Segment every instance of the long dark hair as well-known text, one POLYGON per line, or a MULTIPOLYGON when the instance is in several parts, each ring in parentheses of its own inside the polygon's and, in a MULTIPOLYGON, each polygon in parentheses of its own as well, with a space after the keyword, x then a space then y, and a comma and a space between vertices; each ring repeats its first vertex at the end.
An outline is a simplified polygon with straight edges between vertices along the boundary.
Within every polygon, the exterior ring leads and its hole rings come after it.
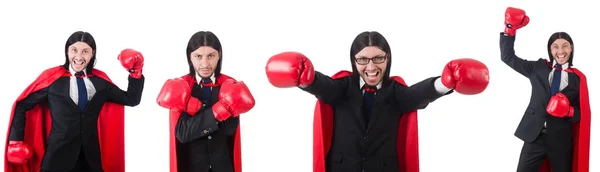
POLYGON ((219 55, 219 59, 216 68, 214 72, 214 76, 217 77, 221 74, 220 73, 222 61, 223 56, 221 44, 217 36, 213 33, 209 31, 199 31, 194 34, 190 39, 187 46, 186 54, 187 60, 189 67, 189 72, 190 76, 195 76, 196 72, 191 61, 190 56, 191 53, 196 50, 202 46, 209 46, 218 51, 219 55))
POLYGON ((86 68, 86 73, 90 74, 92 71, 95 64, 96 58, 96 44, 95 40, 91 34, 87 32, 81 31, 75 31, 67 40, 65 46, 65 61, 63 65, 64 68, 65 66, 65 69, 69 70, 70 62, 68 55, 69 46, 70 46, 75 43, 79 42, 83 42, 89 45, 92 49, 92 55, 91 59, 87 65, 86 68))
POLYGON ((574 52, 574 44, 572 39, 569 34, 568 34, 565 32, 555 32, 555 33, 551 35, 548 41, 547 48, 549 59, 551 65, 554 65, 554 58, 551 51, 551 45, 558 39, 564 39, 568 41, 571 45, 571 50, 572 48, 568 62, 570 68, 573 64, 574 52))
POLYGON ((365 31, 356 36, 356 37, 352 43, 350 53, 350 57, 353 75, 352 74, 353 80, 358 85, 360 81, 360 75, 355 65, 355 59, 356 61, 355 55, 359 52, 366 47, 371 46, 375 46, 385 52, 387 56, 386 63, 387 61, 387 66, 382 79, 383 81, 382 85, 387 85, 390 81, 389 77, 390 73, 392 56, 391 49, 387 41, 383 35, 376 31, 365 31))

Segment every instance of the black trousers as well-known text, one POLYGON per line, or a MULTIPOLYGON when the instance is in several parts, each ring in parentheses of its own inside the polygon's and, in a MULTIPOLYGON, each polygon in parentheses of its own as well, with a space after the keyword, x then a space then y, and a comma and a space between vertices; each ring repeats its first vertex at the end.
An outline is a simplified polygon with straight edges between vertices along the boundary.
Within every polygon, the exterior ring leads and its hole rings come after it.
MULTIPOLYGON (((80 153, 78 160, 75 165, 74 168, 67 172, 92 172, 86 160, 85 155, 83 149, 80 153)), ((59 171, 50 171, 42 169, 41 172, 61 172, 59 171)))
POLYGON ((572 172, 572 149, 560 149, 553 148, 548 144, 547 140, 547 136, 543 131, 534 142, 530 143, 524 143, 523 148, 522 148, 518 165, 517 172, 537 172, 545 158, 548 158, 551 167, 553 172, 572 172))

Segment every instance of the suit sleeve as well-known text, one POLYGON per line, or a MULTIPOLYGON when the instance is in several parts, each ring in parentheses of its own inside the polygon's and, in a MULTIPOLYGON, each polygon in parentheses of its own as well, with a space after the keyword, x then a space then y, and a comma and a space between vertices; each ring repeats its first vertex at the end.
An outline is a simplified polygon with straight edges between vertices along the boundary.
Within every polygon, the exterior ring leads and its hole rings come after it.
POLYGON ((328 104, 332 103, 338 99, 345 93, 347 84, 347 76, 343 79, 335 79, 335 80, 328 76, 321 73, 322 72, 315 71, 315 77, 313 83, 303 88, 301 86, 300 88, 305 91, 313 95, 318 99, 328 104))
POLYGON ((506 35, 502 32, 500 35, 500 41, 501 59, 504 63, 514 70, 526 77, 529 77, 530 75, 534 70, 535 65, 536 61, 529 61, 521 58, 516 55, 515 52, 514 48, 515 36, 510 36, 506 35))
POLYGON ((435 82, 441 77, 431 77, 424 80, 409 87, 399 84, 395 84, 394 93, 399 106, 403 113, 426 108, 428 104, 445 95, 452 93, 453 91, 451 90, 447 92, 443 93, 437 87, 436 89, 435 82))
POLYGON ((134 78, 130 76, 129 75, 128 80, 129 81, 127 91, 124 91, 119 88, 115 85, 109 83, 108 86, 109 85, 108 101, 127 106, 138 106, 141 101, 142 94, 144 86, 144 83, 145 77, 143 76, 139 79, 134 78))
POLYGON ((564 89, 560 91, 562 93, 567 97, 569 101, 571 106, 573 107, 574 111, 573 117, 568 117, 564 119, 567 119, 573 122, 578 122, 580 119, 580 101, 579 103, 580 94, 579 89, 580 85, 580 81, 578 76, 573 74, 569 74, 570 78, 569 76, 568 86, 564 88, 564 89))
POLYGON ((193 140, 201 138, 211 134, 219 130, 219 122, 215 118, 213 113, 212 108, 206 108, 206 105, 198 112, 193 116, 185 112, 181 114, 176 125, 175 131, 175 135, 179 142, 183 143, 187 143, 193 140))
POLYGON ((240 116, 236 117, 229 118, 226 120, 220 123, 219 122, 219 127, 224 131, 226 135, 231 136, 235 133, 239 124, 239 117, 240 116))
POLYGON ((42 101, 47 99, 48 92, 48 88, 44 88, 28 95, 25 99, 17 102, 15 107, 10 132, 9 141, 21 141, 24 139, 24 135, 26 119, 26 112, 32 109, 42 101))

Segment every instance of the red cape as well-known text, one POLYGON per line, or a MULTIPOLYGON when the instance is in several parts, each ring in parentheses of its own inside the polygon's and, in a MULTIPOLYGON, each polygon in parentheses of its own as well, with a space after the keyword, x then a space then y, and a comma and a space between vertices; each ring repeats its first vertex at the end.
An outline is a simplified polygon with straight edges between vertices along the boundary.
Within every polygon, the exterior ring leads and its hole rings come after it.
MULTIPOLYGON (((327 104, 317 100, 315 109, 313 135, 313 172, 326 172, 325 167, 325 158, 330 148, 333 131, 333 121, 334 113, 332 108, 327 104)), ((402 115, 398 131, 398 138, 397 145, 399 164, 402 172, 419 172, 418 131, 417 115, 417 111, 413 111, 402 115)), ((344 77, 348 77, 353 74, 349 71, 341 71, 332 76, 333 79, 339 79, 344 77)), ((402 78, 394 75, 391 79, 405 86, 407 86, 402 78)))
MULTIPOLYGON (((98 120, 98 131, 101 153, 102 165, 105 172, 125 172, 124 151, 124 106, 114 103, 106 102, 102 108, 98 120)), ((5 166, 5 172, 40 171, 40 166, 45 150, 46 140, 49 135, 52 121, 51 120, 50 112, 47 106, 47 102, 42 102, 26 113, 27 118, 25 126, 24 142, 33 148, 34 155, 31 161, 26 165, 17 165, 7 162, 6 153, 4 162, 5 166)), ((39 77, 25 89, 23 93, 19 96, 13 105, 10 116, 8 128, 7 137, 5 144, 5 152, 7 151, 8 139, 16 105, 16 103, 24 99, 30 94, 42 89, 46 88, 59 78, 63 76, 72 76, 63 66, 58 66, 43 71, 39 77)), ((89 76, 95 75, 112 83, 105 73, 95 68, 89 76)))
MULTIPOLYGON (((576 123, 573 123, 573 155, 572 172, 589 172, 589 159, 590 137, 591 113, 589 101, 587 82, 586 76, 582 72, 575 68, 565 69, 566 72, 572 72, 579 76, 580 80, 579 96, 580 100, 580 121, 576 123)), ((551 172, 550 165, 547 158, 543 163, 538 172, 551 172)))
MULTIPOLYGON (((169 128, 170 137, 169 135, 170 143, 170 172, 178 172, 177 165, 177 154, 176 147, 175 128, 180 115, 182 111, 173 110, 169 110, 170 118, 169 123, 169 128)), ((238 126, 234 135, 234 158, 233 156, 234 162, 234 168, 235 172, 242 172, 241 166, 242 167, 241 151, 240 128, 241 122, 238 126)), ((216 78, 216 82, 215 85, 218 86, 224 81, 232 78, 224 74, 220 74, 220 76, 216 78)), ((196 83, 196 79, 189 75, 185 75, 180 77, 189 83, 191 89, 194 83, 196 83)))

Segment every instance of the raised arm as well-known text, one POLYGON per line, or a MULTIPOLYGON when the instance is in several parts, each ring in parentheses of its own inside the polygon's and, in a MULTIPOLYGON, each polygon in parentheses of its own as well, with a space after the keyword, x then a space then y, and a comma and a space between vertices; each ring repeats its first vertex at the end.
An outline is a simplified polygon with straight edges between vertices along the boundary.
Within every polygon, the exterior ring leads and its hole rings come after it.
POLYGON ((307 57, 300 53, 294 52, 284 52, 271 57, 267 63, 266 68, 266 72, 269 82, 274 86, 280 88, 284 88, 297 87, 316 96, 320 100, 330 103, 340 97, 343 93, 347 84, 344 79, 335 80, 328 76, 314 70, 312 63, 307 57))
POLYGON ((118 58, 122 65, 130 74, 128 78, 129 82, 127 91, 123 91, 116 86, 112 84, 107 84, 110 85, 109 92, 108 101, 114 102, 120 104, 128 106, 135 106, 139 104, 141 100, 145 77, 142 74, 142 70, 144 63, 144 59, 143 55, 139 52, 132 49, 123 49, 119 55, 118 58))
POLYGON ((118 87, 117 86, 110 83, 107 84, 109 89, 108 96, 108 101, 127 106, 137 106, 141 101, 142 94, 144 86, 144 81, 145 79, 142 75, 142 77, 138 79, 130 76, 129 78, 128 76, 128 82, 129 80, 127 91, 123 91, 118 87))
POLYGON ((521 58, 516 55, 514 49, 515 36, 509 36, 502 33, 501 32, 500 37, 501 60, 512 69, 526 77, 529 77, 534 70, 535 65, 536 61, 529 61, 521 58))
POLYGON ((529 21, 529 18, 522 9, 514 8, 510 7, 506 9, 505 16, 505 23, 506 27, 504 32, 500 33, 500 40, 501 60, 511 68, 524 76, 529 77, 532 72, 534 71, 535 61, 529 61, 521 58, 516 55, 514 49, 515 35, 517 30, 527 25, 529 21))

